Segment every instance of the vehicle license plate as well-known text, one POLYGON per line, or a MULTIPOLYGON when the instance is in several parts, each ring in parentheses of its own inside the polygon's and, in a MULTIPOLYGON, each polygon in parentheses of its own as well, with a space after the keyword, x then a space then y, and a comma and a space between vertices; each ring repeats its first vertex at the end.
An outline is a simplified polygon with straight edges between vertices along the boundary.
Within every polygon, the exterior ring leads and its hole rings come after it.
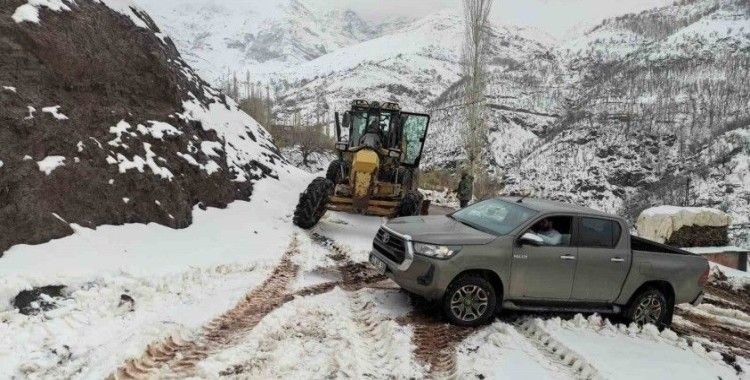
POLYGON ((383 261, 373 255, 371 255, 369 259, 370 263, 375 267, 376 271, 380 274, 384 274, 386 271, 387 266, 386 265, 383 261))

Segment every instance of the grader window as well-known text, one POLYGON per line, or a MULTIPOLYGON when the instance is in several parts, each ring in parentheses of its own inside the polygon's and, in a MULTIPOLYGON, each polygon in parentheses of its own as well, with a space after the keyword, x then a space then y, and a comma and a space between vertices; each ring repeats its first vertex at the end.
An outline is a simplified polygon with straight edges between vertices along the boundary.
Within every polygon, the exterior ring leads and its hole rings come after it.
POLYGON ((421 157, 423 146, 429 123, 429 116, 425 115, 404 113, 402 117, 403 139, 403 150, 405 153, 403 160, 404 165, 414 165, 418 164, 421 157))

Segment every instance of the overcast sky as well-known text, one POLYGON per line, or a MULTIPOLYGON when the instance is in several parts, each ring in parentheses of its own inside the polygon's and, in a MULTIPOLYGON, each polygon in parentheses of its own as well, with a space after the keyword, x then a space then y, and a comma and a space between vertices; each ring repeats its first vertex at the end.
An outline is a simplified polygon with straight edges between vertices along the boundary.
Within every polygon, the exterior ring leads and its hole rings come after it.
MULTIPOLYGON (((653 7, 669 4, 674 0, 493 0, 493 18, 495 22, 524 26, 532 26, 559 38, 563 38, 575 30, 595 25, 604 18, 637 11, 653 7)), ((441 9, 450 8, 460 8, 463 0, 309 0, 317 5, 350 8, 368 20, 380 20, 395 16, 422 16, 441 9)))

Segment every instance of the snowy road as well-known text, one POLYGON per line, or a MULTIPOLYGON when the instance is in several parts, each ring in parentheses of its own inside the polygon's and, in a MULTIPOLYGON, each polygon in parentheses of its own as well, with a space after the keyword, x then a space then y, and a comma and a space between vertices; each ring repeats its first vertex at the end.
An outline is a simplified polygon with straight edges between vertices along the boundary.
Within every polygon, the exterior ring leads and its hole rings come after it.
MULTIPOLYGON (((737 372, 746 366, 748 316, 744 311, 721 308, 710 304, 696 308, 681 306, 675 332, 670 330, 660 332, 652 326, 642 328, 613 324, 599 316, 506 314, 482 329, 465 329, 445 324, 429 305, 416 304, 400 291, 395 284, 371 271, 364 261, 370 245, 370 237, 381 223, 379 219, 333 213, 329 215, 312 233, 298 232, 286 254, 269 278, 234 308, 205 326, 197 339, 179 342, 169 339, 157 349, 150 345, 140 360, 126 362, 113 374, 115 378, 181 377, 300 378, 504 378, 632 378, 635 374, 647 378, 740 378, 745 374, 737 372), (714 325, 733 332, 735 341, 713 331, 714 325), (693 325, 693 315, 701 315, 702 323, 693 325), (312 261, 326 266, 309 266, 312 261)), ((712 292, 709 301, 719 296, 712 292)))
POLYGON ((6 253, 0 268, 0 296, 9 299, 20 289, 57 283, 67 287, 63 298, 50 300, 56 307, 27 317, 7 305, 0 313, 0 378, 232 378, 605 378, 646 378, 721 379, 748 378, 750 306, 746 294, 722 282, 710 286, 704 306, 679 306, 673 330, 619 325, 599 316, 503 313, 490 325, 475 330, 446 325, 429 305, 414 302, 389 280, 374 273, 366 263, 372 237, 383 219, 330 212, 311 233, 291 227, 291 211, 299 190, 308 180, 289 172, 289 188, 280 188, 272 182, 260 182, 251 202, 237 202, 225 210, 196 210, 192 227, 178 231, 154 225, 130 225, 89 230, 80 227, 75 235, 38 246, 21 246, 6 253), (122 305, 121 295, 129 295, 135 303, 122 305), (45 260, 50 266, 37 265, 45 260))

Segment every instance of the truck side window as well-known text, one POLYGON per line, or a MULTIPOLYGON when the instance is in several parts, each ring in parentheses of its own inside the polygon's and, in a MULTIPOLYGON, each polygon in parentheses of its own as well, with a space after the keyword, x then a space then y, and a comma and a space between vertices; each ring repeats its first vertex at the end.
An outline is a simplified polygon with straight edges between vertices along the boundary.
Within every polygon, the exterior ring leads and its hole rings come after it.
POLYGON ((542 219, 536 223, 527 231, 536 235, 544 241, 544 246, 561 246, 566 247, 571 245, 572 217, 566 216, 554 216, 542 219))
POLYGON ((581 218, 579 233, 579 247, 615 248, 620 238, 621 230, 619 223, 611 220, 595 218, 581 218))

